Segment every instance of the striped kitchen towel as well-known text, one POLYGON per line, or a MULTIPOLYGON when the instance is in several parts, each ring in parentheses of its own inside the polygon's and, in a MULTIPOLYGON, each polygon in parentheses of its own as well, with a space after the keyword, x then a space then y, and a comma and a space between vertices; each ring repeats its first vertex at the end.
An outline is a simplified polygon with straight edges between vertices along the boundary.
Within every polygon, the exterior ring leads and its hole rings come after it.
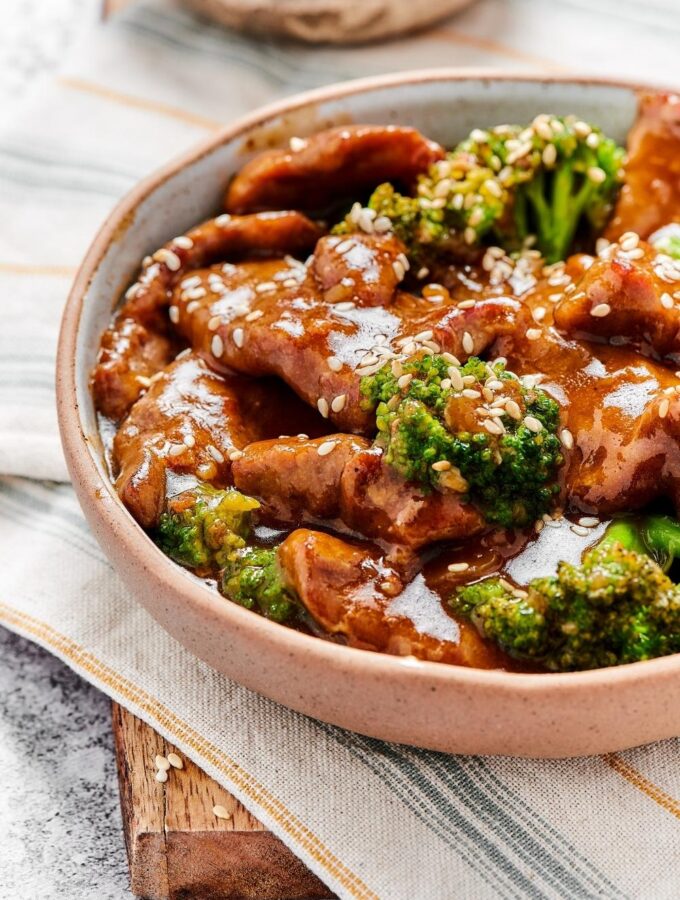
POLYGON ((213 671, 181 648, 127 595, 87 527, 66 480, 54 416, 53 367, 59 316, 73 273, 95 231, 117 199, 143 175, 233 117, 277 96, 341 79, 402 68, 449 65, 588 70, 680 85, 679 31, 671 0, 559 0, 483 0, 449 23, 403 42, 358 49, 308 48, 246 38, 203 23, 169 1, 137 4, 90 34, 57 75, 0 128, 0 277, 5 315, 0 333, 0 492, 0 543, 4 577, 0 622, 52 650, 85 677, 158 729, 233 793, 292 848, 340 896, 402 900, 446 898, 676 898, 680 878, 680 741, 670 741, 619 754, 560 762, 454 757, 378 742, 323 725, 252 694, 213 671))

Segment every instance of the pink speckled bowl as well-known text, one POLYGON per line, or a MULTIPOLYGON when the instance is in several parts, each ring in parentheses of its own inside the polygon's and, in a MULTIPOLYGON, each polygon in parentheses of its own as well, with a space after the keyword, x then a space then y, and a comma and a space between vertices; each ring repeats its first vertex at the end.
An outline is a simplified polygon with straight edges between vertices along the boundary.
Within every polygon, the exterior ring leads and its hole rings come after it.
POLYGON ((276 624, 220 597, 168 560, 130 517, 112 489, 103 464, 88 380, 100 336, 121 293, 146 254, 214 212, 230 177, 255 151, 340 122, 411 124, 442 143, 453 144, 473 127, 529 119, 539 112, 572 113, 596 122, 618 140, 623 140, 636 112, 636 87, 618 83, 436 70, 356 81, 299 96, 243 118, 139 184, 115 209, 96 238, 79 271, 64 314, 58 357, 58 405, 62 438, 75 489, 88 520, 101 545, 135 596, 177 640, 225 675, 305 714, 373 736, 450 752, 558 757, 614 751, 680 733, 680 655, 605 670, 568 674, 516 674, 468 669, 361 651, 316 639, 276 624))

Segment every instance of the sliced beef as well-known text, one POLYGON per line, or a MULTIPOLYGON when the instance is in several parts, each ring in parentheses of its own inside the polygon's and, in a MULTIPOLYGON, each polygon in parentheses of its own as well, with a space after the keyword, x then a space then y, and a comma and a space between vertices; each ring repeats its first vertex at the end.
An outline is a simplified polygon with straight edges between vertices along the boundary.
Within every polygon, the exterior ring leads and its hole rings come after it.
POLYGON ((305 252, 313 247, 320 233, 318 227, 302 214, 295 212, 277 212, 252 216, 234 217, 224 215, 204 223, 170 242, 145 260, 139 280, 127 290, 124 302, 112 326, 103 335, 100 353, 92 375, 92 387, 97 408, 104 415, 118 422, 143 391, 144 382, 136 379, 137 374, 146 378, 165 366, 171 358, 171 323, 168 319, 167 308, 174 285, 187 281, 187 271, 221 258, 241 258, 245 256, 279 256, 286 252, 305 252))
POLYGON ((408 266, 404 244, 392 235, 368 235, 355 234, 346 236, 325 236, 318 241, 314 255, 314 271, 324 298, 330 302, 352 301, 358 306, 389 306, 408 266))
POLYGON ((399 575, 385 563, 376 550, 351 544, 336 537, 304 529, 297 529, 280 546, 279 557, 287 579, 311 617, 328 633, 343 636, 350 646, 403 656, 482 668, 495 668, 503 665, 500 653, 481 638, 473 626, 456 622, 443 611, 439 597, 427 589, 420 575, 405 588, 399 575))
POLYGON ((524 328, 530 314, 524 305, 511 297, 481 299, 468 309, 397 291, 390 306, 359 307, 351 301, 330 302, 323 299, 313 271, 303 265, 280 261, 259 261, 197 271, 190 289, 177 288, 172 307, 181 335, 218 369, 226 367, 252 376, 276 375, 286 381, 307 403, 320 409, 341 431, 372 434, 375 419, 360 393, 361 376, 375 373, 383 363, 397 357, 411 356, 421 350, 426 352, 449 351, 461 359, 488 349, 497 337, 524 328))
POLYGON ((116 473, 116 488, 127 508, 143 527, 151 529, 157 522, 168 492, 173 490, 173 481, 167 475, 186 476, 223 487, 231 481, 230 453, 254 441, 279 433, 284 422, 293 419, 310 428, 318 427, 314 415, 281 385, 268 381, 254 382, 239 376, 223 377, 211 370, 201 358, 190 355, 177 360, 154 379, 148 391, 135 404, 116 434, 113 449, 113 461, 116 473))
POLYGON ((340 126, 320 132, 302 141, 293 142, 293 148, 270 150, 257 156, 243 167, 230 184, 225 199, 226 211, 239 214, 265 210, 295 208, 309 210, 323 210, 336 201, 347 201, 387 180, 411 187, 419 174, 425 172, 430 164, 442 158, 445 152, 439 145, 427 139, 414 129, 405 127, 372 125, 340 126))
POLYGON ((576 285, 576 290, 564 297, 555 309, 554 318, 556 326, 573 337, 596 337, 634 344, 649 354, 680 360, 680 263, 663 254, 658 253, 646 243, 636 244, 633 237, 634 248, 626 252, 618 245, 612 245, 603 257, 596 259, 576 285))
POLYGON ((641 97, 638 117, 628 135, 628 159, 625 179, 611 220, 605 234, 608 239, 617 240, 624 232, 632 231, 645 239, 663 225, 680 221, 680 97, 674 94, 654 93, 641 97))
POLYGON ((280 521, 290 523, 302 522, 309 518, 334 518, 339 515, 340 507, 339 485, 343 470, 349 459, 369 446, 366 440, 348 435, 337 434, 315 439, 303 437, 263 441, 250 444, 244 449, 243 456, 233 463, 233 477, 235 486, 244 493, 256 496, 262 500, 264 513, 280 521))

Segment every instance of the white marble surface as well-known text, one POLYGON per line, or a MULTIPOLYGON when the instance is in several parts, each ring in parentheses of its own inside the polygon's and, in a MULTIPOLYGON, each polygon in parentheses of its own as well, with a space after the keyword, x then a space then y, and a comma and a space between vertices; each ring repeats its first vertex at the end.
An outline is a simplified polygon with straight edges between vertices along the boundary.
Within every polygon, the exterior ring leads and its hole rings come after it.
MULTIPOLYGON (((117 900, 131 897, 121 824, 110 715, 110 701, 48 653, 0 628, 0 900, 117 900)), ((56 68, 81 29, 98 17, 99 0, 1 0, 3 26, 0 30, 0 121, 11 125, 12 110, 24 102, 36 83, 56 68)))

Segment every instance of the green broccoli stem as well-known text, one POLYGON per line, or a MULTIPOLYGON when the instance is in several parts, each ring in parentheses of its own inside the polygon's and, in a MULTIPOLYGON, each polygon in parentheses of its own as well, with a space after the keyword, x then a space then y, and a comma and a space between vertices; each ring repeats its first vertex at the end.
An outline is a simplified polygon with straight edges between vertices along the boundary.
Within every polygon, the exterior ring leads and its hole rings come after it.
POLYGON ((673 560, 680 557, 680 522, 668 516, 654 515, 640 518, 614 520, 608 528, 599 544, 604 546, 614 543, 619 543, 626 549, 651 556, 665 573, 671 567, 673 560))
POLYGON ((526 209, 519 211, 523 219, 522 226, 526 234, 530 232, 529 218, 533 222, 539 246, 543 249, 546 262, 552 263, 565 258, 574 240, 577 228, 595 190, 595 183, 582 175, 583 183, 576 189, 577 177, 572 164, 565 162, 552 172, 537 172, 535 177, 518 191, 518 198, 524 195, 533 213, 532 217, 528 216, 526 209))

